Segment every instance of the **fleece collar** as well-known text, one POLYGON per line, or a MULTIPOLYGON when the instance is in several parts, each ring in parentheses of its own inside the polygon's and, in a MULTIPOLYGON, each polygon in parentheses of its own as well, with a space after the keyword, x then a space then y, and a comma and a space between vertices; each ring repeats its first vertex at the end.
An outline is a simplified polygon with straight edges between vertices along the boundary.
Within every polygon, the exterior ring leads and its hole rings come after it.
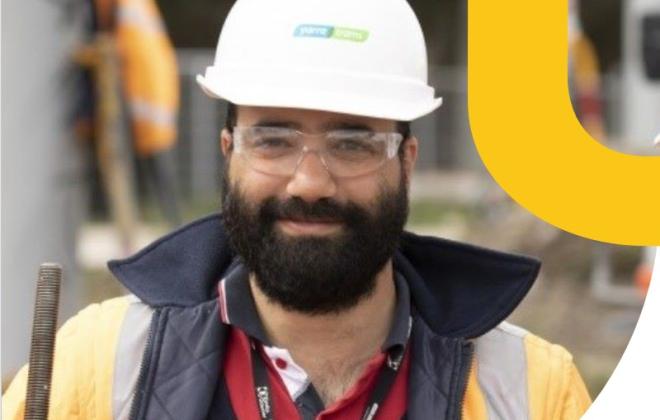
MULTIPOLYGON (((508 254, 437 238, 420 236, 406 232, 394 257, 394 266, 408 282, 414 308, 435 333, 443 336, 472 338, 484 334, 505 319, 517 306, 532 286, 540 268, 540 262, 530 257, 508 254)), ((154 307, 170 306, 189 307, 217 297, 217 284, 234 259, 220 216, 212 215, 194 222, 163 237, 127 259, 109 261, 108 266, 121 283, 143 301, 154 307)))

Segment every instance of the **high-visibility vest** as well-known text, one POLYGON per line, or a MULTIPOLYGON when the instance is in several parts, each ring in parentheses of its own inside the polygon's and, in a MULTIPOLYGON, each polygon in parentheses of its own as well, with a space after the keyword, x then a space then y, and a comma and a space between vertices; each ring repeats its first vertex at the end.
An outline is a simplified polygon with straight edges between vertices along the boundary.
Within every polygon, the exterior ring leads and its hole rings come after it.
MULTIPOLYGON (((148 337, 153 309, 132 296, 112 299, 101 304, 91 305, 66 323, 58 333, 56 358, 54 368, 50 412, 50 419, 91 418, 102 420, 128 419, 141 362, 148 337)), ((590 398, 569 353, 560 346, 551 344, 529 332, 509 324, 504 323, 482 336, 474 339, 475 356, 465 392, 462 420, 577 420, 590 405, 590 398)), ((27 380, 27 365, 16 376, 3 398, 3 418, 15 420, 23 419, 27 380)))

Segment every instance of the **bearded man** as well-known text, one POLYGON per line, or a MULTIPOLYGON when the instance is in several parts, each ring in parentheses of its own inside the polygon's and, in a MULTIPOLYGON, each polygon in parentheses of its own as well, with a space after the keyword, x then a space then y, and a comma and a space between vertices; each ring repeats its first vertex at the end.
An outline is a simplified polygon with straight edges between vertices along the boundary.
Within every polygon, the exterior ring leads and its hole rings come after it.
MULTIPOLYGON (((426 50, 419 22, 405 0, 237 0, 223 27, 215 62, 198 81, 206 93, 231 103, 219 144, 225 159, 222 214, 199 220, 163 238, 129 259, 109 263, 111 271, 133 295, 90 306, 67 323, 59 333, 51 401, 51 418, 182 419, 577 419, 586 409, 590 398, 567 351, 504 321, 530 289, 540 267, 536 260, 404 232, 408 211, 408 190, 421 143, 410 131, 410 121, 435 110, 441 102, 427 84, 426 50)), ((26 377, 23 370, 7 393, 4 406, 6 418, 22 418, 26 377)))

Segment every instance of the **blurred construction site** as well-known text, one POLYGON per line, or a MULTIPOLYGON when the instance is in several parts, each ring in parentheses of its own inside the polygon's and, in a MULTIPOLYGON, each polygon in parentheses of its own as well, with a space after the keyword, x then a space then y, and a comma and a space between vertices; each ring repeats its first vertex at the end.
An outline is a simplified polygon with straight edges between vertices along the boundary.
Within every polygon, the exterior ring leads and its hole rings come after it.
MULTIPOLYGON (((217 212, 220 206, 220 175, 224 163, 217 143, 228 104, 205 97, 194 80, 212 62, 219 29, 233 1, 120 0, 62 1, 8 0, 2 4, 2 329, 2 373, 3 385, 27 361, 36 275, 41 261, 60 261, 65 270, 60 316, 61 322, 90 303, 127 293, 113 280, 105 265, 109 259, 126 257, 163 234, 202 215, 217 212)), ((511 316, 512 321, 571 350, 594 398, 614 370, 634 329, 650 279, 652 250, 595 243, 559 230, 536 218, 511 200, 488 175, 473 145, 467 113, 466 1, 409 0, 422 23, 429 49, 430 81, 446 104, 437 112, 412 123, 412 131, 421 141, 421 154, 411 188, 410 230, 538 257, 544 262, 540 278, 521 307, 511 316)), ((658 154, 651 143, 660 130, 660 4, 655 0, 585 0, 569 4, 569 86, 576 113, 592 136, 610 148, 633 154, 658 154)))

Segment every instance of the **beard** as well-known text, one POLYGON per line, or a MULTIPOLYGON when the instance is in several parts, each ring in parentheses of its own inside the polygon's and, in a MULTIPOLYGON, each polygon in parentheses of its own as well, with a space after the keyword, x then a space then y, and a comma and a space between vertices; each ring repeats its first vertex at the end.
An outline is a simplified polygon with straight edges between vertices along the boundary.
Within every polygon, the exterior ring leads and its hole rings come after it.
POLYGON ((331 199, 322 199, 311 203, 295 197, 281 201, 272 196, 259 203, 250 203, 242 193, 238 183, 229 184, 226 170, 223 179, 223 220, 231 246, 254 276, 257 285, 268 298, 286 309, 308 314, 321 314, 338 313, 353 307, 373 292, 376 285, 376 276, 391 258, 396 250, 408 215, 408 199, 407 182, 402 174, 398 188, 390 189, 383 187, 371 208, 364 208, 354 203, 341 204, 331 199), (343 226, 339 233, 325 236, 289 236, 277 229, 276 222, 281 219, 338 221, 343 226))

